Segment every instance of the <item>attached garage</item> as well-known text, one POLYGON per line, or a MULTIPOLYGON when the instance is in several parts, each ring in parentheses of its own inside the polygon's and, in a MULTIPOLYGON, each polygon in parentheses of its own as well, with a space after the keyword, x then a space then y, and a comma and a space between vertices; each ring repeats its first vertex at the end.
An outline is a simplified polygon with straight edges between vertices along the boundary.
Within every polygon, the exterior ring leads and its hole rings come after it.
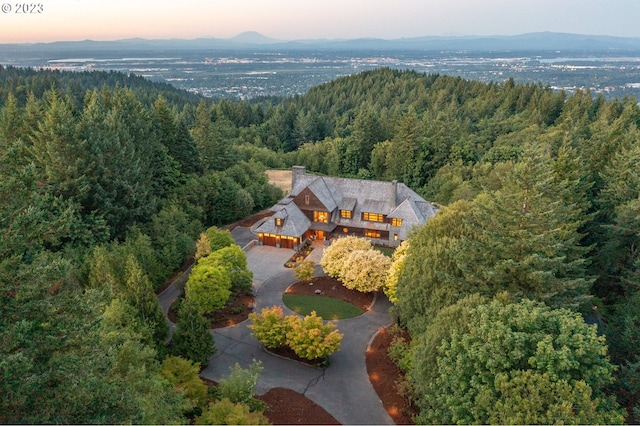
POLYGON ((295 249, 298 245, 302 243, 302 238, 298 238, 294 237, 284 236, 274 234, 258 233, 259 241, 262 245, 275 246, 275 247, 295 249))
POLYGON ((276 235, 270 234, 259 234, 259 242, 264 245, 272 246, 276 246, 277 244, 277 240, 276 235))
POLYGON ((287 205, 281 207, 270 217, 264 220, 265 221, 254 230, 258 233, 259 244, 283 248, 296 249, 303 242, 305 233, 309 230, 310 222, 300 210, 292 202, 287 205))

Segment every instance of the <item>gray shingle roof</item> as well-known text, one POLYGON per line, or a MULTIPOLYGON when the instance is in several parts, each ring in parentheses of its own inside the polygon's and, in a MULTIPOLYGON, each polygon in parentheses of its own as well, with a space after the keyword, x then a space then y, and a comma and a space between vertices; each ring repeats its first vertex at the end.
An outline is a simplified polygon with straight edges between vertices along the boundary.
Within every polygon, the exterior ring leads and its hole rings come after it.
POLYGON ((411 227, 425 222, 437 212, 435 207, 412 190, 402 183, 310 175, 306 174, 303 167, 294 167, 295 173, 291 192, 288 197, 290 201, 308 187, 330 211, 339 210, 352 210, 352 217, 348 219, 341 218, 339 212, 335 211, 330 220, 341 227, 352 227, 368 229, 385 230, 399 233, 399 238, 405 240, 411 227), (391 218, 402 218, 402 227, 393 227, 389 224, 362 220, 362 212, 383 214, 391 218))
POLYGON ((340 210, 344 210, 353 211, 357 202, 357 198, 345 197, 341 199, 341 200, 338 204, 338 206, 340 210))
POLYGON ((294 203, 284 205, 280 205, 279 209, 261 225, 256 230, 256 232, 266 233, 294 237, 300 237, 309 229, 311 222, 304 214, 294 203), (275 223, 276 218, 284 218, 282 226, 278 227, 275 223))

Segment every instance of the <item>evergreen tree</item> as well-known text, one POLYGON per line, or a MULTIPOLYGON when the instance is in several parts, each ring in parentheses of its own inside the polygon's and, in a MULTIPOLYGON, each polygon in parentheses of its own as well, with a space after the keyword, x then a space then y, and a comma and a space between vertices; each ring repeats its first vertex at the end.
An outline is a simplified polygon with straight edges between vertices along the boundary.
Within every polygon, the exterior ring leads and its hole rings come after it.
POLYGON ((585 213, 580 205, 566 202, 579 190, 574 181, 556 180, 551 165, 551 160, 541 147, 529 146, 524 153, 522 162, 517 164, 507 177, 499 191, 484 193, 477 197, 474 203, 476 207, 466 222, 470 237, 463 237, 452 251, 456 266, 463 272, 463 282, 469 293, 478 292, 488 297, 505 290, 516 296, 539 300, 554 306, 577 306, 585 301, 587 291, 594 278, 588 277, 585 258, 588 248, 579 246, 582 235, 578 231, 585 222, 585 213))
POLYGON ((4 104, 0 110, 0 150, 24 136, 22 122, 23 118, 16 99, 12 92, 10 92, 4 104))
POLYGON ((126 278, 126 290, 125 296, 127 300, 136 310, 138 315, 144 323, 148 325, 152 331, 155 344, 159 347, 163 345, 168 333, 168 325, 148 277, 143 272, 136 258, 131 254, 127 259, 125 268, 126 278))
POLYGON ((179 356, 201 365, 207 365, 210 357, 214 355, 215 351, 214 341, 213 337, 209 331, 207 321, 193 302, 186 298, 180 305, 178 313, 178 318, 177 327, 171 341, 170 352, 175 355, 179 356))
POLYGON ((422 333, 427 325, 442 308, 454 304, 469 291, 461 280, 461 272, 456 266, 451 252, 468 230, 463 222, 470 214, 474 204, 464 201, 458 201, 450 206, 442 209, 423 226, 416 230, 410 240, 403 266, 398 274, 396 290, 397 301, 395 306, 402 322, 406 324, 412 335, 416 336, 422 333))
POLYGON ((193 140, 184 125, 178 121, 175 112, 171 110, 165 98, 161 96, 153 103, 152 114, 152 124, 157 141, 166 147, 168 155, 178 162, 182 173, 194 173, 199 172, 201 168, 197 149, 193 140))
POLYGON ((48 186, 50 193, 72 200, 83 200, 86 196, 90 189, 87 179, 89 166, 87 162, 86 144, 77 135, 75 113, 69 99, 64 97, 54 89, 46 93, 47 104, 43 119, 39 124, 32 141, 31 154, 41 174, 41 178, 48 186))

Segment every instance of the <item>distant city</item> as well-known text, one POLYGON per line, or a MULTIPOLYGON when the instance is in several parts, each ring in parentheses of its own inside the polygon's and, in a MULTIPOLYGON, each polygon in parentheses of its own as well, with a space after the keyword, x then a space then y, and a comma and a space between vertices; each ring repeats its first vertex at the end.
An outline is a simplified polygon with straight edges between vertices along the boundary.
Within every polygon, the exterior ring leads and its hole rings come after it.
POLYGON ((570 93, 582 88, 609 98, 631 95, 640 99, 640 43, 637 39, 572 40, 568 43, 565 35, 556 35, 558 49, 552 49, 554 34, 549 34, 543 43, 528 39, 510 39, 471 41, 467 38, 440 40, 440 45, 432 39, 389 42, 370 40, 326 44, 312 43, 275 42, 255 35, 251 41, 233 45, 215 40, 207 45, 207 40, 187 41, 164 41, 79 42, 27 45, 0 45, 0 64, 76 71, 111 70, 140 75, 155 81, 161 81, 203 96, 244 100, 268 96, 290 96, 305 93, 311 88, 339 77, 382 67, 414 70, 431 74, 451 75, 484 82, 502 82, 510 78, 520 83, 537 83, 570 93), (513 46, 522 46, 522 50, 514 50, 513 46))

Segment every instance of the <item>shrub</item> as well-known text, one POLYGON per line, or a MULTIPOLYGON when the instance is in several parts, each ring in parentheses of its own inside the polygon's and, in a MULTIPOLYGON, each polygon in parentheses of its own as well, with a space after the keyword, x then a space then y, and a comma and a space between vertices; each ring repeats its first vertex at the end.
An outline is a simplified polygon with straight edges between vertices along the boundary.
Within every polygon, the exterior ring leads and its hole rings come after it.
POLYGON ((288 346, 301 358, 312 360, 325 357, 338 350, 343 336, 337 331, 332 323, 324 324, 322 319, 313 312, 308 316, 301 318, 295 315, 284 317, 282 307, 264 308, 260 314, 251 313, 249 317, 253 323, 247 327, 253 330, 253 335, 268 348, 275 348, 283 346, 288 346))
POLYGON ((228 377, 220 380, 217 389, 217 394, 220 399, 228 399, 234 403, 241 403, 254 405, 254 390, 263 368, 260 361, 253 360, 248 369, 244 369, 237 363, 230 369, 231 371, 228 377))
POLYGON ((189 400, 193 407, 202 407, 206 403, 207 395, 207 387, 203 381, 199 378, 199 371, 200 367, 198 363, 193 363, 180 357, 174 356, 168 356, 162 363, 161 375, 178 389, 183 391, 186 398, 189 400))
POLYGON ((311 360, 323 358, 335 352, 339 349, 343 335, 339 333, 333 323, 323 324, 323 317, 318 317, 314 311, 303 319, 297 316, 289 316, 284 320, 288 330, 286 335, 287 339, 287 344, 299 357, 311 360))
POLYGON ((254 313, 249 314, 249 319, 253 322, 247 327, 252 330, 254 337, 261 342, 268 348, 276 348, 286 344, 286 335, 287 331, 286 326, 283 320, 284 316, 282 308, 274 305, 272 308, 264 308, 260 314, 254 313))
POLYGON ((295 267, 294 272, 295 277, 299 280, 305 281, 311 278, 314 274, 315 262, 308 260, 304 260, 295 267))
POLYGON ((232 425, 255 425, 270 424, 268 420, 261 411, 251 412, 248 405, 241 403, 234 403, 227 398, 222 399, 222 400, 210 403, 208 407, 203 411, 202 415, 195 418, 195 425, 227 424, 232 425))

